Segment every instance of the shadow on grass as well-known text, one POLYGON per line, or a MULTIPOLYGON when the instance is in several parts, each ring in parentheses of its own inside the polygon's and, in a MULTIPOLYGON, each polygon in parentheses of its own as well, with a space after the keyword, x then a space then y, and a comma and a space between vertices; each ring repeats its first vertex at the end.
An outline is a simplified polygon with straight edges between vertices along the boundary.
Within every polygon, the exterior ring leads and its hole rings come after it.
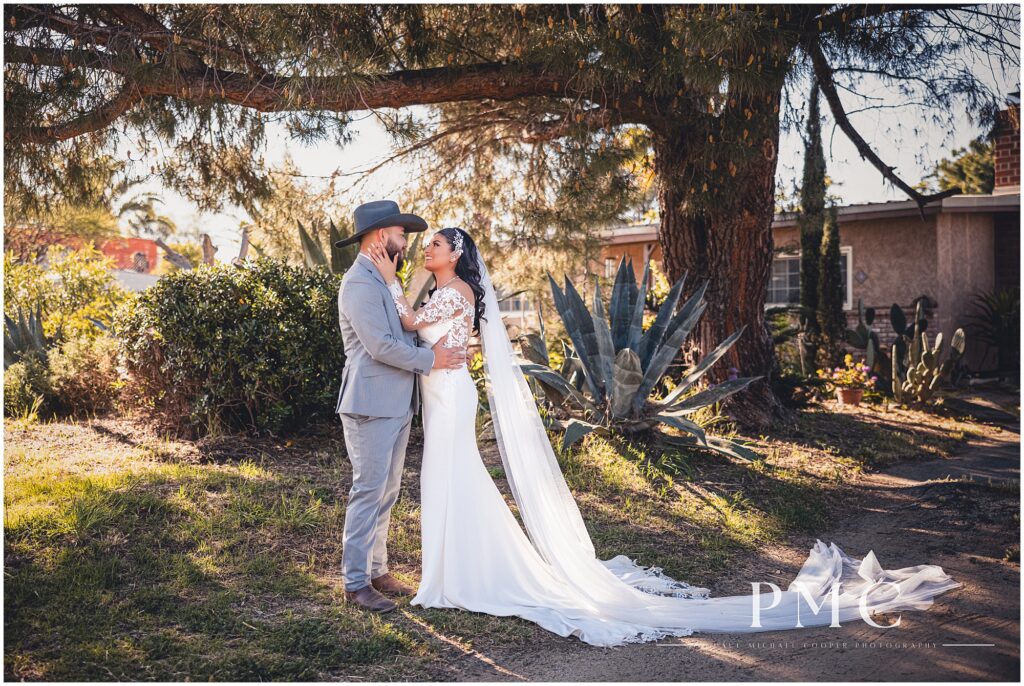
POLYGON ((337 534, 342 515, 340 507, 325 505, 313 495, 284 487, 279 479, 251 467, 228 473, 185 466, 165 466, 151 471, 64 478, 40 473, 8 478, 5 496, 5 658, 7 679, 80 680, 260 680, 265 679, 316 680, 326 673, 343 674, 395 659, 397 655, 416 656, 423 652, 414 638, 377 618, 340 606, 330 588, 320 583, 308 564, 288 557, 316 537, 337 534))
POLYGON ((949 455, 961 445, 964 436, 935 425, 914 425, 887 418, 883 415, 820 411, 799 413, 793 422, 780 429, 776 438, 841 457, 851 458, 866 467, 882 467, 901 460, 949 455))
POLYGON ((700 585, 714 584, 737 554, 756 555, 765 543, 783 541, 790 531, 812 532, 825 526, 827 515, 827 485, 795 470, 777 468, 763 463, 739 463, 714 454, 661 449, 638 441, 611 440, 593 436, 587 438, 581 448, 560 456, 566 477, 577 498, 599 557, 605 559, 623 553, 645 565, 662 567, 669 576, 700 585))
MULTIPOLYGON (((336 426, 284 441, 227 437, 188 444, 189 465, 166 459, 141 471, 102 472, 88 460, 88 475, 60 472, 60 458, 38 460, 5 477, 6 677, 37 680, 250 680, 419 679, 460 673, 441 659, 456 642, 461 653, 486 651, 490 645, 528 645, 540 636, 557 641, 530 622, 451 610, 408 608, 383 618, 344 606, 339 579, 344 497, 351 475, 336 426)), ((611 443, 593 435, 559 459, 602 560, 623 553, 683 581, 713 587, 738 557, 763 569, 763 547, 794 532, 819 530, 825 526, 830 484, 804 471, 765 462, 737 463, 717 455, 658 452, 639 443, 611 443)), ((838 461, 867 446, 860 461, 920 453, 920 442, 957 443, 942 431, 860 420, 850 416, 806 413, 792 439, 838 461)), ((398 573, 414 571, 419 563, 419 459, 416 436, 406 462, 405 492, 393 514, 389 548, 398 573)), ((116 430, 115 441, 145 455, 171 454, 130 432, 116 430)), ((485 666, 482 675, 495 677, 501 672, 485 666)), ((78 445, 78 457, 89 454, 89 445, 78 445)))

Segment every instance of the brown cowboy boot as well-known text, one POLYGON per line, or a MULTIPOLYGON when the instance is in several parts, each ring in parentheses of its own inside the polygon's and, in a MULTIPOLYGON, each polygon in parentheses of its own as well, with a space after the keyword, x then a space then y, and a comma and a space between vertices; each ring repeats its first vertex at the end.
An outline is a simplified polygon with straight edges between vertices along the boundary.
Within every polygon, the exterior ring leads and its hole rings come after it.
POLYGON ((389 573, 387 573, 371 580, 372 586, 378 591, 392 595, 402 597, 413 596, 417 592, 413 588, 405 584, 394 577, 389 573))
POLYGON ((355 591, 345 591, 345 600, 363 608, 374 612, 383 613, 391 611, 397 608, 397 604, 383 596, 371 586, 369 585, 355 591))

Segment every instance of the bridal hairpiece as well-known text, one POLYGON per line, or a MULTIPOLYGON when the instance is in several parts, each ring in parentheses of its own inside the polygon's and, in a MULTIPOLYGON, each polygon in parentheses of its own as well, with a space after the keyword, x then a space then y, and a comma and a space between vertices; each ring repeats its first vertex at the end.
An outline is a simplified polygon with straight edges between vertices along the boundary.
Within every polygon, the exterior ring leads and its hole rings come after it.
POLYGON ((451 240, 453 251, 453 261, 459 257, 463 253, 464 242, 462 234, 458 229, 452 229, 455 233, 451 240))

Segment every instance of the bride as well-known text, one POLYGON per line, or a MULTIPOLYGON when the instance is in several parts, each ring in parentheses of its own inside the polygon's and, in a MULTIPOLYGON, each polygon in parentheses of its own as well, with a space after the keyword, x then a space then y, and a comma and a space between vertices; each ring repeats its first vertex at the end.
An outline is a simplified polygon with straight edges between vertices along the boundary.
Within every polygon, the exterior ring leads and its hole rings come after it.
POLYGON ((870 551, 863 560, 849 557, 835 545, 817 541, 794 581, 784 591, 770 583, 756 583, 750 595, 709 598, 709 591, 668 578, 656 568, 643 568, 623 555, 599 561, 579 511, 558 466, 529 387, 516 362, 487 270, 469 234, 458 228, 444 228, 433 235, 425 249, 425 265, 438 284, 425 305, 415 311, 405 297, 392 260, 379 248, 371 256, 390 290, 405 329, 418 331, 423 346, 466 347, 472 331, 480 332, 490 410, 506 475, 526 528, 525 534, 483 465, 476 442, 477 389, 467 368, 438 370, 422 377, 424 442, 421 477, 422 579, 412 604, 425 607, 456 608, 500 616, 519 616, 562 636, 573 635, 592 645, 609 646, 702 632, 754 632, 840 624, 857 618, 882 628, 899 623, 875 624, 873 613, 929 608, 935 596, 958 586, 939 566, 923 565, 885 571, 870 551))

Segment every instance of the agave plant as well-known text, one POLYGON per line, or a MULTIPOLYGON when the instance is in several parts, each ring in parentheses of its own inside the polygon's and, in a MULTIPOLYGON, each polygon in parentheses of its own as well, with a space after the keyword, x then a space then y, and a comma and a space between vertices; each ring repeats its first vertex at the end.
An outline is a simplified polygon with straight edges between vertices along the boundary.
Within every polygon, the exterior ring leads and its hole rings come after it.
POLYGON ((19 307, 17 312, 18 321, 14 320, 5 314, 4 347, 4 370, 8 368, 14 363, 31 354, 37 355, 42 360, 46 360, 48 348, 52 342, 47 339, 43 332, 41 312, 41 308, 37 306, 35 313, 30 311, 26 317, 25 312, 19 307))
MULTIPOLYGON (((358 246, 350 245, 339 248, 335 247, 336 242, 342 240, 344 236, 331 219, 328 219, 331 254, 330 260, 319 244, 310 234, 301 223, 297 221, 305 264, 308 269, 323 268, 336 275, 344 274, 352 265, 358 254, 358 246)), ((406 259, 401 270, 397 274, 404 284, 408 284, 415 269, 416 260, 406 259)), ((417 233, 411 238, 405 255, 414 256, 419 255, 422 238, 422 233, 417 233)), ((413 301, 416 305, 425 299, 430 285, 429 278, 413 301)), ((257 248, 257 252, 263 253, 257 248)))
POLYGON ((1004 290, 976 294, 974 298, 974 311, 967 316, 968 330, 974 340, 981 342, 989 349, 995 349, 998 372, 1019 370, 1020 329, 1020 292, 1018 288, 1009 288, 1004 290))
POLYGON ((571 280, 566 277, 564 291, 549 274, 554 301, 571 342, 562 341, 566 354, 559 370, 551 368, 543 334, 522 336, 519 344, 526 362, 520 364, 524 372, 538 381, 550 402, 570 416, 567 421, 553 420, 554 425, 565 430, 563 449, 591 432, 632 434, 665 425, 686 433, 685 437, 662 436, 666 442, 716 451, 749 460, 757 455, 734 441, 710 435, 688 416, 723 400, 746 387, 759 377, 735 378, 699 391, 694 387, 712 365, 719 361, 744 331, 736 331, 688 371, 670 392, 662 397, 657 390, 678 352, 705 309, 706 281, 678 308, 686 276, 673 284, 648 331, 642 331, 649 263, 638 287, 631 261, 622 260, 619 265, 606 315, 599 282, 595 281, 592 311, 586 304, 571 280))
POLYGON ((301 223, 297 221, 305 265, 310 269, 324 268, 333 274, 342 274, 352 265, 358 253, 357 247, 352 245, 339 248, 334 245, 345 237, 338 229, 332 220, 328 218, 329 224, 330 258, 328 258, 320 245, 310 234, 301 223))

